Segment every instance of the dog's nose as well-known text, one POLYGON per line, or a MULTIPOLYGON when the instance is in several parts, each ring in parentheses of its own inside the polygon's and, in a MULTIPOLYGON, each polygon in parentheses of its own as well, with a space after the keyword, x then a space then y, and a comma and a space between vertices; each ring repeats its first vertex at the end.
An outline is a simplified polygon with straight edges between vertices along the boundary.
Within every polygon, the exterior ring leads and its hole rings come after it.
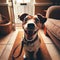
POLYGON ((35 27, 35 25, 33 23, 29 23, 27 27, 27 29, 34 29, 35 27))

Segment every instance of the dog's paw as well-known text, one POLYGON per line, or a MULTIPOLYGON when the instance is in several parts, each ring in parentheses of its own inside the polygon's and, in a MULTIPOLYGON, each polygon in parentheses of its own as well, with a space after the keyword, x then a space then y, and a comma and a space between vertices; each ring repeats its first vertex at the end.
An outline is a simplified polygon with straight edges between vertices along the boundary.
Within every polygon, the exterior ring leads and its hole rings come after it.
POLYGON ((24 60, 28 60, 28 59, 24 53, 24 57, 23 55, 24 60))
POLYGON ((28 60, 28 58, 24 58, 24 60, 28 60))

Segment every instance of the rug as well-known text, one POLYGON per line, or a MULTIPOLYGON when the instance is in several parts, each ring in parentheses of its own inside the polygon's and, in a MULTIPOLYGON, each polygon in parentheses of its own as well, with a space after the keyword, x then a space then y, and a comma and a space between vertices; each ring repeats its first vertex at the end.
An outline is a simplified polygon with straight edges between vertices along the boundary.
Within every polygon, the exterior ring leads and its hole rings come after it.
MULTIPOLYGON (((49 54, 45 44, 40 34, 40 30, 38 33, 40 40, 41 38, 40 50, 40 56, 39 54, 40 58, 39 60, 52 60, 49 54)), ((23 36, 23 31, 19 31, 15 41, 12 49, 8 60, 12 60, 12 53, 16 47, 20 42, 23 36)), ((14 56, 17 56, 19 54, 21 45, 20 45, 15 52, 14 56)), ((15 60, 23 60, 24 51, 23 51, 21 56, 15 60)))

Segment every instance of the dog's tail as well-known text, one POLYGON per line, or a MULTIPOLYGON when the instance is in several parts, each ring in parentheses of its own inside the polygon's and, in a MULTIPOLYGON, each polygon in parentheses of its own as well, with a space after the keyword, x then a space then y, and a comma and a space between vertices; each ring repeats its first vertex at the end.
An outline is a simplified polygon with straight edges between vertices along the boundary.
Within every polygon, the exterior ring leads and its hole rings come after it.
POLYGON ((20 45, 19 43, 16 48, 14 50, 12 54, 12 60, 14 60, 20 56, 21 56, 24 44, 24 42, 22 40, 21 48, 20 52, 18 56, 14 57, 14 54, 16 50, 20 45))

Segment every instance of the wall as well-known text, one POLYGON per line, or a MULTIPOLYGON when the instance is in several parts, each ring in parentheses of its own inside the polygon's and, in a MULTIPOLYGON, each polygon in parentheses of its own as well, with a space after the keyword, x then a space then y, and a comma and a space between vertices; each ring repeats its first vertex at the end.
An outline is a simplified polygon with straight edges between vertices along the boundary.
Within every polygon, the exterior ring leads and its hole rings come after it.
POLYGON ((6 0, 0 0, 0 3, 6 3, 6 0))
POLYGON ((40 3, 42 2, 43 3, 47 2, 45 3, 50 2, 51 2, 51 0, 35 0, 35 2, 40 3))

